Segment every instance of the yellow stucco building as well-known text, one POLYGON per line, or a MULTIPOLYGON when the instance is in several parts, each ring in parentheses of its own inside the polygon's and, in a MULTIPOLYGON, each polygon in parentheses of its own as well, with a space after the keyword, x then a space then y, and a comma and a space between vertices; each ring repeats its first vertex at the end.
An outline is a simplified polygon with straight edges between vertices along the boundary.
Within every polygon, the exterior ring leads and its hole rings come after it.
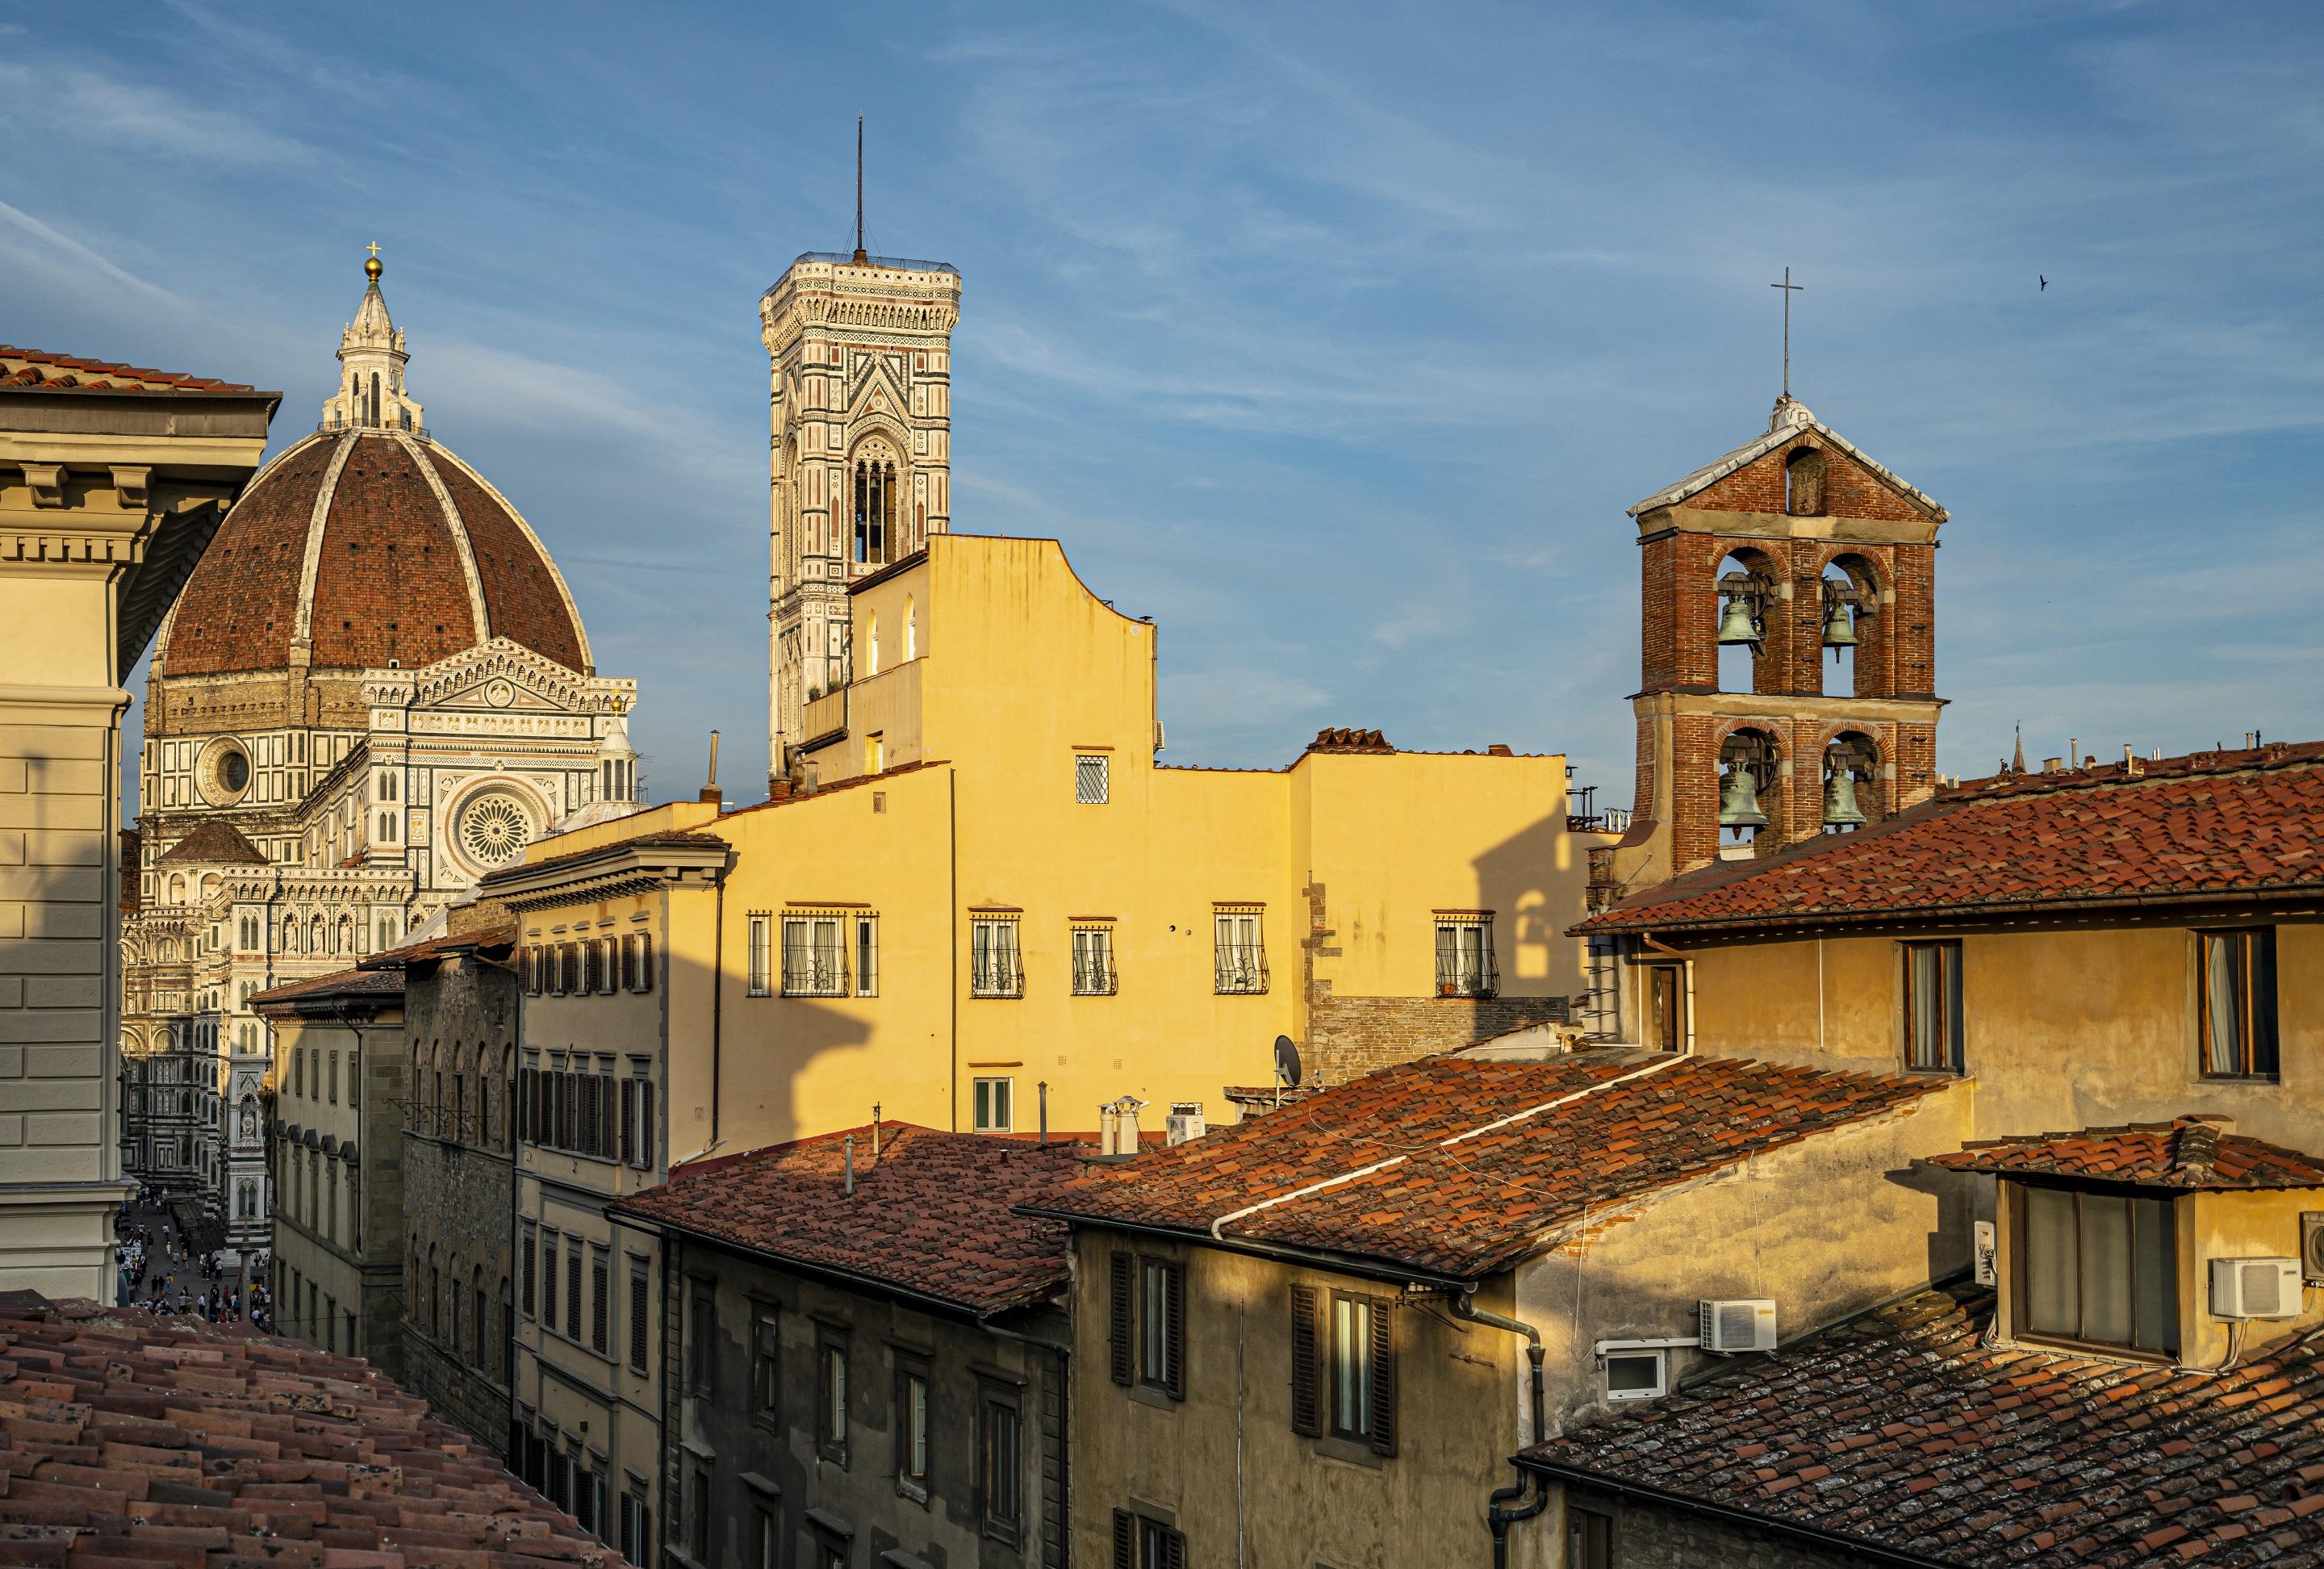
POLYGON ((711 800, 673 803, 540 841, 484 887, 518 914, 523 971, 519 1228, 528 1288, 519 1315, 519 1411, 545 1451, 551 1486, 618 1542, 660 1504, 651 1474, 659 1406, 652 1241, 606 1219, 605 1200, 661 1181, 671 1167, 868 1122, 873 1112, 926 1126, 1017 1135, 1098 1127, 1102 1105, 1136 1102, 1146 1136, 1229 1115, 1228 1089, 1270 1094, 1277 1037, 1288 1035, 1327 1082, 1509 1029, 1560 1029, 1582 982, 1582 944, 1563 933, 1582 910, 1589 849, 1609 840, 1570 817, 1561 755, 1398 752, 1375 732, 1329 731, 1279 771, 1157 766, 1155 626, 1115 613, 1081 584, 1056 541, 941 533, 909 558, 850 586, 853 680, 807 707, 795 790, 733 812, 711 800))

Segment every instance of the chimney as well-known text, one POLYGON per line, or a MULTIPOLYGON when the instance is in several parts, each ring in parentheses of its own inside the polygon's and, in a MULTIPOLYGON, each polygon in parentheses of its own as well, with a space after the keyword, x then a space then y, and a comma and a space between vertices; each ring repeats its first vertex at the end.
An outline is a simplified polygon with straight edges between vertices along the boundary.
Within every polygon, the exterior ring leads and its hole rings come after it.
POLYGON ((705 803, 718 804, 723 801, 723 795, 716 783, 719 743, 719 732, 714 728, 710 734, 710 743, 707 781, 699 792, 698 800, 705 803))
POLYGON ((1038 1143, 1045 1147, 1048 1140, 1048 1085, 1045 1079, 1038 1084, 1038 1143))
POLYGON ((853 1158, 854 1145, 854 1137, 851 1132, 844 1140, 844 1181, 845 1195, 852 1198, 855 1191, 854 1163, 853 1158))
POLYGON ((872 1125, 872 1158, 876 1165, 881 1154, 881 1103, 875 1103, 873 1110, 874 1113, 872 1125))

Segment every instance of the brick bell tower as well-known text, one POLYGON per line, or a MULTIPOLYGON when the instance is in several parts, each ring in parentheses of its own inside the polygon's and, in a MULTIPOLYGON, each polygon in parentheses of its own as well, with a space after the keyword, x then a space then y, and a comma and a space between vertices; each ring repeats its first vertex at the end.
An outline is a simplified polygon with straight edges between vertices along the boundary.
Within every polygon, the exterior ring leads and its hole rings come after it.
POLYGON ((1641 555, 1642 681, 1632 701, 1637 729, 1633 826, 1619 844, 1593 855, 1593 903, 1608 903, 1713 861, 1763 857, 1821 834, 1867 826, 1929 797, 1934 786, 1934 738, 1942 702, 1934 693, 1932 567, 1943 507, 1861 452, 1786 393, 1777 401, 1766 433, 1632 506, 1641 555))

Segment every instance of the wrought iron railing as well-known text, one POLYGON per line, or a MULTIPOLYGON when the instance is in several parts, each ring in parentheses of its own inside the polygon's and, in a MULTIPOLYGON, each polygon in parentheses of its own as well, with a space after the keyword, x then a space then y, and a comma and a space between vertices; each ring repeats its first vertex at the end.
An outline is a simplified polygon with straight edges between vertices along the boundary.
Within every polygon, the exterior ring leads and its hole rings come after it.
POLYGON ((1269 978, 1264 946, 1260 945, 1221 945, 1215 949, 1216 992, 1222 994, 1257 994, 1268 992, 1269 978))

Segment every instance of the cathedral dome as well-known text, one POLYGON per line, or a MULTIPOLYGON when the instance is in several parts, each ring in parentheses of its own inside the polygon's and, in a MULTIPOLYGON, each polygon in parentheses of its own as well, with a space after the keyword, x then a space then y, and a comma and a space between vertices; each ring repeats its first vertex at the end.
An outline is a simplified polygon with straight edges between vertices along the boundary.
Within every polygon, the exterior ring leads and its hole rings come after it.
POLYGON ((477 472, 429 437, 404 384, 405 341, 390 318, 374 272, 355 319, 342 334, 340 385, 325 406, 322 426, 265 466, 231 510, 184 587, 156 658, 168 677, 309 669, 419 668, 503 635, 584 675, 593 673, 586 632, 560 573, 522 516, 477 472))

